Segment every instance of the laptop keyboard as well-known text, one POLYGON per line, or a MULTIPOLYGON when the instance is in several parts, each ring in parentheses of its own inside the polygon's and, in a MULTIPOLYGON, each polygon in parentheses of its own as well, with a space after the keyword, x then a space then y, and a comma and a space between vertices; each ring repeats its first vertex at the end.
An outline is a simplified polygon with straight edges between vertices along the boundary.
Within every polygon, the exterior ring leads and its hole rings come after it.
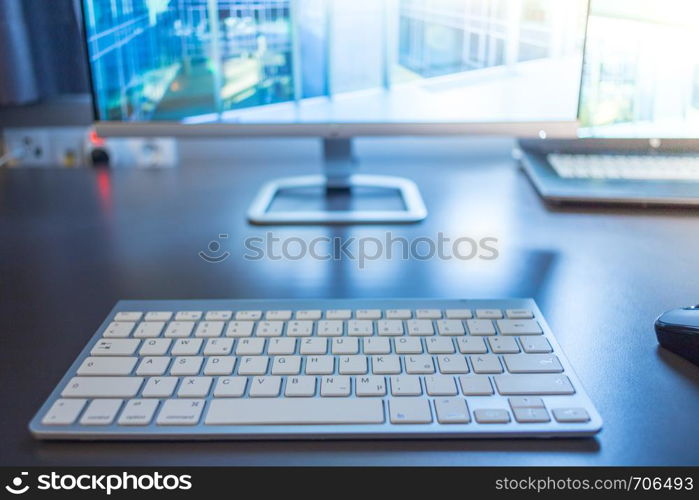
POLYGON ((602 427, 600 418, 532 300, 463 301, 407 300, 361 301, 122 301, 115 307, 30 424, 31 431, 39 438, 114 439, 193 439, 405 437, 486 437, 591 435, 602 427))
POLYGON ((621 155, 599 154, 549 154, 546 158, 559 176, 565 178, 588 179, 615 179, 638 180, 680 181, 699 181, 699 156, 679 155, 621 155))

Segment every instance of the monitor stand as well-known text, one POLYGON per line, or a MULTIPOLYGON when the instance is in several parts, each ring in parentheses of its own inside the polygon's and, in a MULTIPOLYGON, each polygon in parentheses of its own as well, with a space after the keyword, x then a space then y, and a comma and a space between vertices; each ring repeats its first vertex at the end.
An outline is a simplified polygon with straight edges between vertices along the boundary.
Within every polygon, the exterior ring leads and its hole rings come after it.
POLYGON ((413 223, 425 219, 427 212, 416 184, 410 180, 394 176, 356 175, 357 163, 353 154, 351 139, 323 139, 324 175, 292 177, 277 179, 266 184, 257 195, 248 212, 248 220, 254 224, 265 225, 288 224, 357 224, 380 223, 413 223), (369 209, 352 209, 358 192, 368 190, 374 192, 396 193, 400 200, 398 209, 388 209, 381 207, 373 207, 369 209), (323 206, 318 209, 295 209, 272 210, 275 199, 285 193, 294 193, 305 199, 311 196, 321 197, 323 206))

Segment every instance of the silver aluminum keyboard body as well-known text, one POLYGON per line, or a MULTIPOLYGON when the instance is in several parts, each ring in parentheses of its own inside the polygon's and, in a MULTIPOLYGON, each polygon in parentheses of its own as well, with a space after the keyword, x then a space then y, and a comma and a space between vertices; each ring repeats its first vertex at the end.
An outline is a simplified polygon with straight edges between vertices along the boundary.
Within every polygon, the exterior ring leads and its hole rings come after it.
MULTIPOLYGON (((391 299, 339 300, 197 300, 175 301, 119 301, 28 425, 32 434, 40 439, 118 440, 226 440, 249 439, 367 439, 430 438, 520 438, 580 437, 593 435, 601 429, 602 420, 533 300, 528 299, 478 300, 391 299), (502 335, 497 319, 491 319, 496 335, 481 335, 468 329, 466 319, 458 319, 465 326, 463 334, 446 336, 455 346, 454 356, 465 357, 468 373, 444 375, 454 379, 457 394, 447 397, 427 395, 425 378, 431 374, 411 375, 420 377, 421 396, 409 398, 421 409, 428 408, 421 418, 426 423, 397 423, 406 416, 398 410, 402 396, 392 396, 392 375, 378 375, 385 380, 386 396, 356 396, 358 380, 362 375, 350 375, 351 385, 348 397, 322 397, 319 387, 326 376, 317 375, 313 397, 293 398, 293 408, 301 412, 305 421, 323 420, 322 412, 333 422, 337 412, 359 413, 370 409, 372 423, 341 424, 333 423, 278 424, 279 415, 268 415, 272 423, 211 424, 222 416, 234 416, 235 421, 245 420, 236 411, 236 401, 265 400, 271 403, 250 403, 275 410, 283 407, 270 400, 285 400, 285 386, 291 375, 284 375, 278 398, 251 398, 248 385, 242 397, 214 398, 216 375, 206 396, 196 399, 203 406, 200 416, 194 421, 164 425, 157 424, 167 400, 177 400, 178 389, 168 398, 141 398, 146 382, 139 384, 133 398, 155 407, 152 419, 143 425, 119 425, 129 397, 110 399, 118 407, 111 422, 99 422, 99 410, 92 413, 96 420, 90 425, 82 425, 90 404, 100 398, 61 397, 69 385, 98 343, 106 340, 103 335, 118 313, 168 311, 173 313, 172 322, 177 311, 203 311, 201 322, 208 311, 232 311, 233 321, 238 311, 262 311, 262 321, 266 311, 297 311, 320 310, 324 321, 328 310, 351 310, 353 320, 358 310, 381 310, 382 320, 389 310, 410 310, 414 320, 417 310, 438 310, 443 319, 447 310, 470 310, 474 318, 477 310, 499 310, 507 319, 507 310, 529 310, 542 330, 540 335, 502 335), (523 352, 523 342, 532 337, 539 337, 547 341, 558 363, 541 354, 542 366, 560 363, 560 371, 545 376, 549 386, 552 380, 571 389, 569 394, 556 395, 540 393, 537 387, 517 387, 517 395, 502 394, 513 380, 500 377, 522 377, 511 373, 529 354, 523 352), (498 358, 502 370, 500 374, 475 374, 478 354, 462 354, 458 337, 478 337, 484 340, 489 356, 498 358), (450 399, 449 403, 466 404, 466 423, 439 423, 447 417, 447 412, 438 415, 436 406, 441 399, 450 399), (483 381, 486 377, 492 388, 492 395, 467 395, 459 377, 476 377, 483 381), (497 337, 515 338, 519 354, 492 354, 497 337), (72 422, 49 423, 43 420, 62 415, 53 405, 78 406, 72 422), (322 410, 319 415, 309 415, 302 406, 304 400, 317 402, 322 410), (492 416, 497 420, 507 415, 507 423, 486 423, 492 416), (526 422, 528 415, 549 421, 526 422), (324 401, 338 401, 331 406, 324 401)), ((431 319, 435 334, 417 336, 425 354, 434 360, 434 376, 441 376, 438 355, 426 352, 428 339, 440 336, 436 319, 431 319)), ((392 351, 397 339, 410 337, 405 320, 401 320, 404 327, 402 336, 388 336, 392 351)), ((402 375, 406 375, 407 355, 400 355, 402 375)), ((367 337, 360 336, 358 355, 362 355, 367 337)), ((374 318, 371 338, 381 337, 374 318)), ((288 337, 288 321, 284 321, 284 328, 279 338, 288 337)), ((313 324, 312 338, 318 336, 318 319, 313 324)), ((372 357, 368 356, 367 376, 372 374, 372 357)), ((299 374, 304 375, 305 365, 310 355, 305 355, 299 374)), ((265 376, 270 376, 273 365, 271 356, 265 376)), ((341 338, 348 338, 346 320, 341 338)), ((328 355, 332 355, 330 348, 333 337, 328 337, 328 355)), ((237 362, 231 376, 237 375, 240 366, 237 362)), ((226 338, 227 330, 224 326, 219 338, 226 338)), ((295 354, 299 354, 299 345, 301 337, 296 341, 295 354)), ((334 365, 334 377, 339 375, 337 361, 334 365)), ((264 356, 270 343, 269 337, 265 342, 264 356)), ((188 338, 195 338, 196 324, 188 338)), ((178 387, 187 377, 178 378, 178 387)), ((204 362, 198 375, 203 376, 204 362)), ((258 376, 248 376, 252 383, 258 376)), ((465 383, 470 385, 472 378, 466 378, 465 383)), ((133 338, 135 327, 127 338, 133 338)), ((257 336, 256 330, 248 339, 257 336)))

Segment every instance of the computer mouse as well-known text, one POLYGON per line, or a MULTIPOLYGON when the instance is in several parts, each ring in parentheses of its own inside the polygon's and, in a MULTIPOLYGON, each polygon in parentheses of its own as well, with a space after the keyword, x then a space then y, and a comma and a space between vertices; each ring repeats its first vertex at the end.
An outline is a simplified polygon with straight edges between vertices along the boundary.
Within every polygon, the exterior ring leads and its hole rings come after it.
POLYGON ((695 364, 699 365, 699 305, 691 307, 669 310, 658 317, 655 323, 655 329, 657 338, 660 345, 678 355, 690 361, 695 364))

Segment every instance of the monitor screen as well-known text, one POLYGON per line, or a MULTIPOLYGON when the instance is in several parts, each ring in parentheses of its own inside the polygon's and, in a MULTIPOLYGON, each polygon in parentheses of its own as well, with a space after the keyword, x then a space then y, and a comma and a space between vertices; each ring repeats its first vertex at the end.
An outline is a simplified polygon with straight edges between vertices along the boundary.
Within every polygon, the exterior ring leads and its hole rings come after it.
POLYGON ((699 30, 696 25, 699 14, 699 2, 691 0, 591 0, 590 13, 580 104, 580 136, 587 137, 629 138, 699 138, 699 50, 699 30))
POLYGON ((161 121, 198 124, 434 123, 575 121, 577 113, 588 0, 83 0, 87 42, 97 120, 111 122, 161 121))

